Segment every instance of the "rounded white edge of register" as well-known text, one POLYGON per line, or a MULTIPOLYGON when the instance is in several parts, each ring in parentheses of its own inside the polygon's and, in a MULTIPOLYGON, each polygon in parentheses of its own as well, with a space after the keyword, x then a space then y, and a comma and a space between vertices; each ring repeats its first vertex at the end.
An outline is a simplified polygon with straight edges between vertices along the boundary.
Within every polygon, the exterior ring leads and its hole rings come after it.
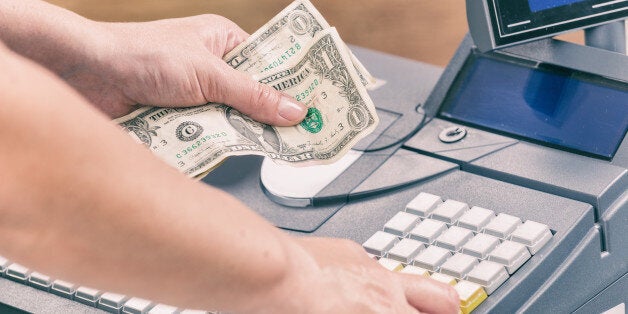
POLYGON ((260 175, 261 182, 267 192, 273 196, 272 200, 280 204, 295 207, 305 207, 312 204, 312 199, 324 188, 341 174, 364 153, 351 149, 347 154, 337 161, 331 164, 310 166, 306 167, 295 167, 288 165, 280 165, 267 158, 263 159, 260 175))

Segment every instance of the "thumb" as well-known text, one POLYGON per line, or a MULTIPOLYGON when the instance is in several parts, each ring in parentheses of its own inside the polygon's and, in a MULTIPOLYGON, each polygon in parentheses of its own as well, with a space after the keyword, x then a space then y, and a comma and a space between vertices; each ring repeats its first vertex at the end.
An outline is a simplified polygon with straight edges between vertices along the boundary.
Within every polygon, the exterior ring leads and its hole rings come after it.
POLYGON ((251 78, 248 74, 235 70, 224 64, 219 71, 220 73, 215 82, 217 91, 213 96, 211 101, 223 103, 232 107, 258 121, 277 126, 288 126, 297 124, 303 120, 307 112, 306 106, 287 95, 278 91, 267 85, 259 83, 251 78))

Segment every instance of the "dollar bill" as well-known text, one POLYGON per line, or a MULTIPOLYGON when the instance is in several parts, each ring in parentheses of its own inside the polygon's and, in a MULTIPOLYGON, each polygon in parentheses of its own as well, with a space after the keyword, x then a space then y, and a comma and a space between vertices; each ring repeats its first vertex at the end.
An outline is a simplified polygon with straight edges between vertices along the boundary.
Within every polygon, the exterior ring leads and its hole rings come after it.
MULTIPOLYGON (((288 64, 294 59, 298 59, 304 48, 318 33, 331 27, 318 10, 307 0, 296 0, 279 13, 268 22, 230 52, 225 55, 223 59, 230 65, 237 70, 252 74, 263 73, 279 69, 288 64)), ((352 63, 356 70, 362 84, 367 87, 376 85, 376 80, 347 47, 352 63)))
POLYGON ((350 55, 335 29, 329 28, 320 32, 303 47, 304 52, 298 60, 294 59, 289 65, 278 71, 264 71, 256 75, 256 79, 294 97, 308 106, 308 114, 301 124, 290 127, 276 127, 257 122, 235 110, 225 105, 211 103, 203 106, 184 108, 166 108, 148 107, 142 108, 116 121, 134 138, 145 145, 155 154, 167 163, 192 177, 205 173, 228 156, 253 154, 266 156, 279 163, 295 165, 328 164, 335 161, 341 157, 356 143, 371 132, 379 123, 373 104, 353 67, 350 55))

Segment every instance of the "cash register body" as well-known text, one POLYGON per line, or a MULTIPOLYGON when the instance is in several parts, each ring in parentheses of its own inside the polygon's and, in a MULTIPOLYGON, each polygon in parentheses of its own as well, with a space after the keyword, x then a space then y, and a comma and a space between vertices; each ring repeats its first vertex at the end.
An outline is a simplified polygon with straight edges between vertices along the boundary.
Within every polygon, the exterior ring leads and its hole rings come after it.
MULTIPOLYGON (((508 313, 518 311, 533 313, 601 312, 628 301, 628 244, 628 139, 623 131, 621 143, 612 159, 599 158, 565 149, 462 124, 443 118, 439 114, 450 88, 468 60, 478 54, 471 38, 467 36, 427 99, 415 94, 415 101, 422 103, 429 122, 415 135, 401 146, 374 153, 364 153, 338 177, 309 200, 312 205, 299 209, 279 206, 269 201, 258 203, 264 196, 260 190, 255 196, 238 189, 240 198, 252 200, 262 214, 283 228, 309 232, 313 235, 344 237, 363 243, 420 192, 426 192, 473 205, 547 224, 555 235, 547 247, 537 254, 482 304, 475 310, 479 313, 486 312, 508 313), (463 127, 468 133, 461 141, 445 144, 439 138, 440 132, 451 127, 463 127)), ((490 53, 491 58, 549 55, 554 57, 562 51, 580 50, 586 53, 580 57, 587 67, 607 67, 609 62, 619 69, 628 70, 628 57, 619 54, 552 40, 511 48, 500 56, 490 53)), ((389 80, 399 79, 399 70, 417 68, 424 74, 434 70, 430 67, 384 56, 374 52, 359 51, 358 55, 368 63, 375 61, 373 71, 376 76, 389 80)), ((403 79, 420 84, 431 84, 432 80, 419 74, 405 73, 403 79)), ((384 107, 386 114, 393 111, 402 115, 393 125, 401 128, 404 115, 417 115, 412 112, 397 111, 392 107, 384 107)), ((389 91, 380 94, 409 95, 406 89, 389 86, 389 91)), ((273 200, 289 204, 296 202, 274 194, 273 200)), ((380 99, 376 90, 373 97, 376 104, 384 104, 392 100, 380 99)), ((414 108, 405 100, 393 99, 393 106, 400 102, 414 108)), ((407 125, 405 131, 411 130, 413 125, 407 125)), ((251 180, 259 180, 256 173, 251 180)))
MULTIPOLYGON (((359 148, 384 146, 412 132, 421 121, 427 122, 415 135, 403 142, 377 152, 361 154, 309 199, 294 199, 269 191, 260 180, 261 156, 233 157, 203 180, 233 194, 279 227, 300 235, 343 237, 362 243, 421 191, 506 213, 547 224, 554 234, 552 240, 482 304, 475 312, 600 312, 628 301, 628 244, 628 138, 623 138, 612 158, 603 158, 529 140, 478 126, 474 127, 442 117, 441 110, 459 74, 471 57, 478 56, 555 65, 601 76, 614 81, 627 93, 628 57, 612 52, 548 39, 485 54, 478 51, 471 37, 466 36, 446 70, 426 64, 355 47, 354 52, 373 74, 388 83, 371 93, 382 122, 375 135, 359 144, 359 148), (464 128, 467 134, 461 141, 443 143, 438 136, 443 129, 453 126, 464 128)), ((97 310, 66 299, 0 278, 0 302, 30 311, 88 312, 97 310)))
POLYGON ((276 203, 292 206, 307 206, 299 210, 256 202, 263 196, 239 195, 245 199, 251 199, 261 213, 281 227, 320 236, 346 237, 363 243, 421 191, 546 224, 555 233, 550 243, 477 308, 477 312, 601 312, 628 302, 628 139, 628 70, 623 23, 587 30, 587 42, 602 47, 617 47, 618 52, 537 37, 583 27, 582 15, 597 15, 592 23, 602 23, 598 14, 603 7, 608 20, 626 18, 626 4, 621 1, 555 1, 467 0, 467 10, 472 35, 465 38, 448 66, 427 96, 425 87, 431 86, 436 74, 433 68, 369 51, 356 52, 377 77, 389 80, 389 85, 371 93, 384 121, 372 142, 362 143, 359 149, 385 146, 393 140, 404 140, 402 145, 352 158, 357 160, 341 167, 342 173, 314 194, 306 196, 286 186, 310 181, 295 169, 292 176, 264 163, 261 176, 261 190, 276 203), (507 25, 518 38, 514 41, 496 30, 499 23, 489 12, 499 2, 513 6, 516 1, 530 6, 529 20, 507 25), (442 133, 448 130, 466 130, 466 136, 450 141, 442 139, 442 133), (424 121, 421 129, 408 140, 402 137, 424 121), (550 11, 565 14, 564 25, 556 21, 550 11), (273 175, 283 176, 285 194, 273 175))

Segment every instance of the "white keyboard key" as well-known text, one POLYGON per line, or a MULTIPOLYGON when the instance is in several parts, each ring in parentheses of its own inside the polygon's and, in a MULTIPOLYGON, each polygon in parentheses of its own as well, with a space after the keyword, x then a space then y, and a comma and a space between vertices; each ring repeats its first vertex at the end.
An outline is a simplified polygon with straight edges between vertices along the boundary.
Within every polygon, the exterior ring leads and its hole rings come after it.
POLYGON ((431 218, 437 220, 442 221, 448 224, 453 224, 463 215, 465 211, 469 210, 469 206, 465 203, 453 200, 446 200, 443 204, 439 205, 431 214, 431 218))
POLYGON ((474 206, 469 210, 464 213, 458 220, 457 225, 461 227, 469 229, 475 232, 480 232, 484 226, 488 224, 495 216, 494 211, 480 207, 474 206))
POLYGON ((385 268, 391 271, 400 271, 403 267, 402 263, 398 261, 387 258, 380 258, 377 262, 385 268))
POLYGON ((466 279, 472 282, 482 285, 485 289, 487 294, 492 294, 501 284, 507 280, 509 276, 506 270, 503 265, 494 262, 488 261, 482 261, 473 269, 468 274, 466 279))
POLYGON ((414 258, 413 265, 421 267, 427 269, 431 271, 437 271, 440 266, 451 256, 451 251, 435 246, 429 246, 414 258))
POLYGON ((447 229, 445 222, 438 221, 431 219, 425 219, 410 231, 410 238, 415 239, 428 244, 432 244, 441 233, 447 229))
POLYGON ((79 285, 72 283, 61 280, 54 280, 51 288, 51 292, 58 295, 71 299, 79 285))
POLYGON ((432 279, 449 285, 454 286, 457 282, 455 278, 449 275, 441 273, 434 273, 429 277, 432 279))
POLYGON ((432 194, 421 192, 412 200, 407 204, 406 208, 406 212, 412 213, 421 217, 428 217, 435 208, 442 203, 441 197, 432 194))
POLYGON ((0 275, 5 274, 3 273, 7 270, 6 269, 10 263, 7 259, 1 256, 0 257, 0 275))
POLYGON ((512 241, 506 240, 499 245, 489 254, 488 259, 491 261, 497 262, 505 266, 509 274, 512 274, 531 257, 530 253, 527 249, 525 245, 512 241))
POLYGON ((424 244, 416 240, 404 238, 392 248, 392 249, 388 251, 388 258, 396 260, 407 264, 411 262, 417 254, 425 248, 424 244))
POLYGON ((6 269, 5 274, 7 277, 20 282, 22 283, 26 283, 28 279, 28 278, 32 272, 33 271, 19 264, 15 263, 12 264, 8 265, 6 269))
POLYGON ((135 297, 128 300, 124 305, 121 312, 128 314, 147 314, 154 305, 155 304, 151 301, 135 297))
POLYGON ((369 238, 366 242, 364 242, 363 246, 367 252, 376 255, 384 257, 386 256, 386 254, 399 240, 397 236, 381 231, 377 231, 374 235, 369 238))
POLYGON ((405 212, 397 212, 384 226, 384 231, 388 233, 394 234, 400 237, 405 237, 408 233, 419 221, 419 217, 415 215, 405 212))
POLYGON ((478 233, 471 239, 466 243, 462 246, 461 252, 481 259, 487 259, 488 255, 500 242, 498 238, 494 236, 482 233, 478 233))
POLYGON ((86 287, 80 287, 76 289, 75 296, 75 300, 79 301, 79 302, 93 306, 95 306, 98 304, 98 300, 102 294, 102 292, 98 290, 86 287))
POLYGON ((552 233, 547 225, 532 221, 528 220, 517 228, 511 235, 511 240, 517 242, 521 243, 527 246, 529 251, 533 255, 537 253, 552 237, 552 233))
POLYGON ((447 249, 451 251, 455 252, 459 251, 466 242, 473 237, 473 232, 467 229, 462 228, 457 226, 452 226, 444 232, 437 238, 435 243, 436 245, 447 249))
POLYGON ((500 213, 486 225, 483 232, 503 239, 507 239, 512 232, 522 223, 520 218, 506 214, 500 213))
POLYGON ((404 269, 399 272, 401 273, 418 275, 426 277, 430 277, 430 274, 428 270, 417 266, 411 265, 407 265, 404 269))
POLYGON ((148 314, 176 314, 177 312, 177 308, 172 306, 161 304, 157 304, 156 306, 149 310, 148 314))
POLYGON ((464 278, 478 263, 478 261, 475 257, 460 253, 456 253, 455 255, 450 258, 442 265, 441 264, 440 272, 444 274, 450 275, 460 279, 464 278))
POLYGON ((52 281, 51 277, 48 276, 37 272, 32 272, 29 278, 29 283, 30 285, 40 289, 47 290, 52 286, 52 281))
POLYGON ((98 302, 98 308, 111 312, 119 312, 123 306, 125 302, 130 298, 126 296, 114 293, 103 293, 100 298, 98 302))

